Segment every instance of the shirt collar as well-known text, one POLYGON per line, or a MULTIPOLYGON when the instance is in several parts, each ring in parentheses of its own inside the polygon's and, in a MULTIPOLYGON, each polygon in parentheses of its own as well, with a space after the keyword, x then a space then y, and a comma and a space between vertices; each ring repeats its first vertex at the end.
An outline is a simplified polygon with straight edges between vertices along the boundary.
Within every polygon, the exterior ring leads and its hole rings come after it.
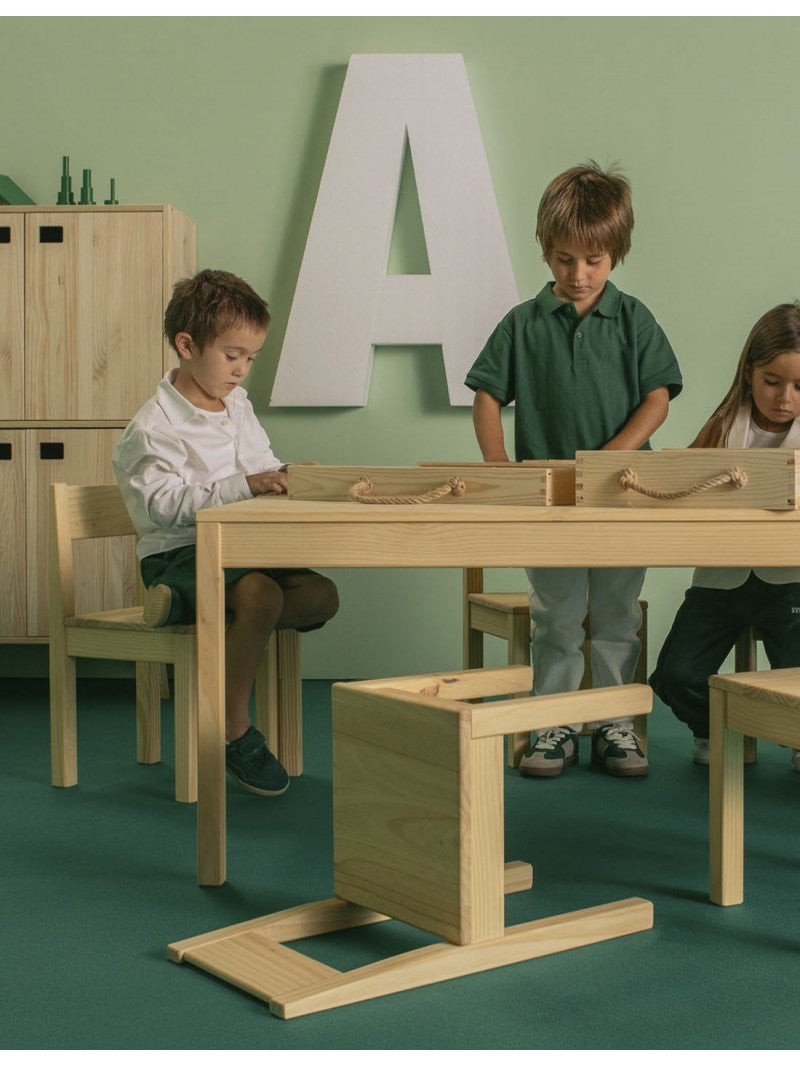
MULTIPOLYGON (((619 311, 621 300, 621 295, 619 291, 611 281, 607 281, 600 299, 589 314, 597 313, 607 318, 615 317, 619 311)), ((570 306, 568 302, 562 301, 553 294, 553 282, 548 282, 537 295, 536 300, 539 305, 546 314, 551 314, 565 307, 570 306)))
MULTIPOLYGON (((171 425, 178 427, 196 418, 203 418, 203 413, 174 388, 173 382, 177 372, 177 368, 172 368, 162 379, 157 389, 157 400, 159 404, 171 425)), ((223 398, 223 402, 230 415, 237 398, 238 388, 227 397, 223 398)))

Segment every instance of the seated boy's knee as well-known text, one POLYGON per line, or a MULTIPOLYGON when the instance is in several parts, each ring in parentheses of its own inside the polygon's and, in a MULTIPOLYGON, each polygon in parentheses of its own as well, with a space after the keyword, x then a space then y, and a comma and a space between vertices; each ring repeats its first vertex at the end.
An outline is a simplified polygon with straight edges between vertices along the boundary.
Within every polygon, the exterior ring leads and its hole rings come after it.
POLYGON ((319 574, 308 575, 310 580, 309 585, 310 610, 314 617, 308 622, 319 623, 326 622, 335 616, 339 608, 338 588, 331 579, 319 574))
POLYGON ((254 570, 242 576, 232 587, 231 605, 238 619, 247 619, 254 627, 273 627, 283 609, 283 592, 278 584, 269 576, 254 570))

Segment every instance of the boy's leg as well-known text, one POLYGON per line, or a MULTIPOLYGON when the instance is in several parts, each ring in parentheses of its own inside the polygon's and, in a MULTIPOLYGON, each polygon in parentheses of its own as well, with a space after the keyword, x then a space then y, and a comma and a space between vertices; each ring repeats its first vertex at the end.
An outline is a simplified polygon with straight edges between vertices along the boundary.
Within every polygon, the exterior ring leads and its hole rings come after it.
POLYGON ((311 570, 274 570, 268 573, 280 587, 283 594, 283 610, 277 624, 277 629, 296 629, 304 632, 319 628, 337 613, 339 605, 337 587, 330 579, 311 570))
MULTIPOLYGON (((533 682, 533 693, 539 695, 574 691, 580 688, 584 670, 582 646, 584 639, 583 620, 586 613, 588 570, 579 568, 532 568, 526 570, 530 586, 533 682)), ((545 731, 535 737, 520 763, 520 774, 530 777, 553 777, 578 760, 578 732, 582 726, 580 722, 545 731)))
POLYGON ((226 663, 225 679, 226 755, 226 768, 245 790, 261 795, 279 795, 288 788, 289 778, 284 768, 267 747, 263 735, 250 724, 249 704, 256 673, 267 643, 283 612, 283 594, 278 584, 266 574, 252 570, 226 586, 226 607, 232 618, 225 635, 226 663))
POLYGON ((245 789, 263 795, 279 795, 288 787, 289 779, 284 768, 267 748, 262 734, 250 725, 249 712, 250 695, 266 645, 274 629, 312 629, 320 626, 335 614, 338 607, 338 596, 335 585, 328 579, 311 571, 250 571, 239 576, 237 571, 227 573, 226 606, 233 616, 226 633, 226 763, 228 770, 245 789))
MULTIPOLYGON (((641 650, 638 632, 641 625, 639 598, 645 574, 642 568, 596 568, 589 572, 589 605, 592 678, 594 687, 618 686, 632 682, 641 650)), ((622 777, 640 777, 649 774, 649 764, 640 740, 634 732, 632 720, 628 718, 592 722, 592 760, 610 774, 622 777)))
POLYGON ((584 639, 583 621, 587 612, 588 570, 584 568, 532 568, 526 570, 530 586, 533 683, 533 694, 540 695, 574 691, 580 688, 584 671, 584 664, 582 648, 584 639))
MULTIPOLYGON (((593 568, 589 572, 588 607, 590 626, 589 638, 593 687, 598 688, 628 684, 633 681, 641 649, 638 633, 642 618, 639 599, 646 571, 641 568, 593 568)), ((599 726, 611 721, 632 725, 631 720, 604 720, 590 725, 599 726)))

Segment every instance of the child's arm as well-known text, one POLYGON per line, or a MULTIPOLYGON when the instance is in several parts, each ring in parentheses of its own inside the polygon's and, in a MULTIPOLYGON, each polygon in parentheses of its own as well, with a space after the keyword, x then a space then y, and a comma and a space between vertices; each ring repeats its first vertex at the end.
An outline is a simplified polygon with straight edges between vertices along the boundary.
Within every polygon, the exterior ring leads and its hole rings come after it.
POLYGON ((665 385, 649 392, 621 430, 603 446, 603 450, 638 450, 667 418, 669 404, 669 390, 665 385))
POLYGON ((500 413, 502 405, 498 399, 482 389, 477 389, 473 405, 473 420, 476 436, 484 460, 488 462, 508 461, 508 456, 505 448, 502 422, 500 413))

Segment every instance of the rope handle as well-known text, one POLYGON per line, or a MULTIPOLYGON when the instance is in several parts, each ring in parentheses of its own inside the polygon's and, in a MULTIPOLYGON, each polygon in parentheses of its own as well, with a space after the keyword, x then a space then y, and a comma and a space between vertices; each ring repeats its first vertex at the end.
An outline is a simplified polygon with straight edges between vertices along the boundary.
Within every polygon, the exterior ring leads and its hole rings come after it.
POLYGON ((373 496, 374 483, 368 476, 364 475, 349 489, 348 495, 354 501, 367 504, 419 504, 430 503, 444 496, 451 494, 456 497, 464 495, 468 486, 464 479, 456 477, 451 478, 445 483, 423 494, 406 496, 373 496))
POLYGON ((734 489, 740 489, 746 486, 748 482, 747 473, 736 467, 732 467, 684 490, 664 491, 649 488, 641 484, 637 475, 630 467, 623 470, 619 479, 620 488, 633 491, 648 497, 667 500, 684 498, 704 492, 711 489, 728 485, 734 489))

